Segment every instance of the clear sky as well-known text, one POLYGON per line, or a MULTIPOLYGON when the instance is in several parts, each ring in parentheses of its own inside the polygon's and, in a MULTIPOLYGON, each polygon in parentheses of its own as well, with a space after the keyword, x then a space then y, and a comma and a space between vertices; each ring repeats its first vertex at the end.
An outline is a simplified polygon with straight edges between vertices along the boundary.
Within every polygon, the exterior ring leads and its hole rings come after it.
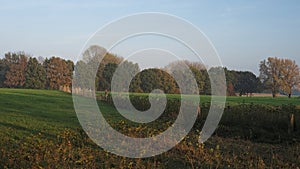
POLYGON ((288 58, 295 60, 300 65, 300 1, 296 0, 256 0, 246 1, 238 0, 234 1, 230 0, 224 1, 206 1, 196 0, 192 1, 160 0, 144 1, 140 0, 134 1, 123 0, 118 1, 112 0, 108 1, 94 0, 81 1, 77 0, 69 1, 47 0, 42 1, 34 0, 19 1, 15 0, 7 0, 5 1, 0 1, 0 20, 1 24, 0 33, 0 50, 1 58, 7 51, 24 51, 32 55, 37 56, 51 57, 52 55, 74 60, 77 56, 85 43, 94 32, 109 22, 124 16, 140 12, 162 12, 172 14, 183 18, 191 22, 206 34, 215 46, 224 65, 230 69, 241 70, 249 70, 257 74, 259 62, 269 56, 274 56, 288 58))

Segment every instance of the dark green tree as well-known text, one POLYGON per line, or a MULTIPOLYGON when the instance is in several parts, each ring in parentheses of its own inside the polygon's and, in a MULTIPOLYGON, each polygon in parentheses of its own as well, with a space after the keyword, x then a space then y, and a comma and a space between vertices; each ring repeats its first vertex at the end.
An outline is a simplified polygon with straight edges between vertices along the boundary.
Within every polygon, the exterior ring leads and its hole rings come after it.
POLYGON ((241 96, 242 95, 246 94, 248 96, 250 94, 257 92, 259 92, 261 87, 261 83, 258 77, 256 77, 256 75, 251 72, 247 71, 239 71, 241 72, 237 72, 238 78, 237 76, 237 81, 235 85, 235 91, 239 92, 241 96))
POLYGON ((25 71, 25 77, 26 79, 24 87, 26 88, 39 89, 43 89, 45 88, 46 80, 46 72, 43 66, 39 63, 37 59, 35 58, 30 57, 27 64, 27 67, 25 71))
POLYGON ((159 89, 164 91, 164 93, 179 93, 179 88, 176 82, 172 76, 166 72, 160 69, 150 68, 152 69, 146 69, 140 72, 135 78, 140 78, 140 87, 143 92, 148 93, 155 89, 159 89))
POLYGON ((207 70, 201 70, 202 78, 204 83, 203 88, 203 89, 200 93, 200 94, 207 95, 211 95, 211 87, 210 80, 207 70))
POLYGON ((4 83, 6 79, 5 77, 7 70, 8 72, 8 67, 5 61, 5 59, 0 59, 0 87, 5 87, 5 84, 4 83))
POLYGON ((140 74, 139 72, 131 81, 130 83, 129 92, 138 93, 142 93, 143 91, 140 86, 141 85, 141 81, 140 74))
POLYGON ((111 83, 113 75, 118 66, 118 64, 114 63, 110 63, 106 64, 103 71, 103 76, 102 74, 103 79, 101 83, 102 83, 102 87, 105 89, 111 90, 111 83))
POLYGON ((205 82, 204 80, 205 78, 202 74, 201 70, 200 70, 195 67, 189 66, 189 67, 193 74, 197 83, 199 91, 199 93, 202 93, 204 89, 205 82))

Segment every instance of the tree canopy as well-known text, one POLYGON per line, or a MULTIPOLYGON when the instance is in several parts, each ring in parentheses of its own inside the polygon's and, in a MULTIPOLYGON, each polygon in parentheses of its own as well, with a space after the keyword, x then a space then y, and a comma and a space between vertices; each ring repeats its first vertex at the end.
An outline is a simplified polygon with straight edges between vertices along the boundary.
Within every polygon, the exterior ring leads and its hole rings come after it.
POLYGON ((270 91, 274 98, 278 92, 286 94, 291 97, 293 90, 300 89, 300 71, 298 65, 293 61, 289 59, 282 59, 275 57, 270 57, 260 62, 260 73, 259 77, 249 71, 241 71, 229 70, 225 67, 213 67, 209 68, 201 63, 188 61, 185 60, 173 62, 161 69, 155 68, 145 69, 141 71, 138 64, 127 61, 120 57, 107 51, 103 48, 98 46, 92 46, 82 53, 82 59, 76 62, 76 67, 71 60, 65 60, 55 56, 45 59, 41 56, 37 58, 29 56, 23 52, 10 52, 6 53, 4 58, 0 60, 0 87, 19 88, 46 89, 62 90, 71 91, 73 72, 74 69, 77 84, 72 84, 76 87, 81 87, 90 90, 93 85, 97 91, 111 90, 112 79, 116 78, 115 86, 119 91, 142 92, 148 93, 155 89, 160 89, 167 93, 198 93, 207 95, 211 95, 211 89, 212 79, 208 76, 219 76, 215 73, 223 69, 225 73, 228 96, 247 95, 265 90, 270 91), (186 69, 178 69, 185 67, 189 69, 198 87, 193 89, 192 81, 183 83, 189 91, 181 91, 179 87, 181 83, 176 81, 173 76, 179 76, 179 79, 185 79, 188 73, 186 69))
POLYGON ((293 88, 294 89, 299 89, 300 85, 300 71, 298 65, 293 61, 289 59, 283 59, 275 57, 270 57, 266 59, 268 60, 264 60, 260 62, 260 76, 259 76, 262 82, 265 89, 270 89, 274 98, 278 92, 282 92, 288 95, 288 97, 291 97, 293 88))

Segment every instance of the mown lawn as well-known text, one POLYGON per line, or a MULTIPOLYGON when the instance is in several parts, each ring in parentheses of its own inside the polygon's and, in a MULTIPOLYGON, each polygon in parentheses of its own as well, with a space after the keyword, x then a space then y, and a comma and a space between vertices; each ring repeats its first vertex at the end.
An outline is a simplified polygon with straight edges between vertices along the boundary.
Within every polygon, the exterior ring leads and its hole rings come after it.
POLYGON ((290 98, 282 96, 276 98, 268 97, 240 97, 236 96, 234 97, 227 97, 227 103, 232 104, 238 104, 247 103, 252 104, 250 103, 257 104, 268 105, 272 105, 277 106, 286 105, 290 104, 299 106, 300 104, 300 97, 297 96, 290 98))
POLYGON ((35 90, 11 89, 0 89, 0 124, 1 136, 8 136, 13 137, 17 139, 21 139, 25 136, 31 134, 44 133, 51 137, 56 137, 57 134, 64 130, 64 128, 80 127, 75 113, 74 112, 71 95, 57 91, 35 90))
MULTIPOLYGON (((226 104, 229 105, 247 104, 251 104, 270 105, 275 106, 288 105, 290 104, 300 106, 300 96, 294 96, 291 98, 286 97, 284 96, 280 96, 275 98, 269 97, 260 97, 262 96, 251 97, 241 96, 243 97, 237 96, 228 96, 230 97, 226 97, 226 104)), ((200 104, 202 104, 209 103, 211 100, 211 96, 205 95, 200 95, 200 104)), ((172 98, 177 99, 181 97, 181 95, 177 94, 166 94, 167 98, 172 98)), ((139 96, 147 96, 150 94, 142 93, 130 93, 130 95, 139 96)), ((192 99, 196 97, 193 95, 184 95, 183 97, 192 99)), ((97 95, 104 95, 104 92, 97 92, 97 95)))

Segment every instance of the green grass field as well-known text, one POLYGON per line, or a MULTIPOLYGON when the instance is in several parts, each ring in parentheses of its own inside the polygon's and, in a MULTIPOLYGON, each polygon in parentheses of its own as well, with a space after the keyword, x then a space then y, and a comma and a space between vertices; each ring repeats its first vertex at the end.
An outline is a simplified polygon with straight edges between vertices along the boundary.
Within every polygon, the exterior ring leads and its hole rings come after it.
POLYGON ((284 105, 286 105, 290 104, 299 106, 300 104, 300 97, 295 96, 295 97, 290 98, 281 96, 281 97, 274 98, 268 97, 240 97, 237 96, 233 97, 227 97, 227 103, 230 104, 236 104, 249 103, 267 105, 273 105, 278 106, 286 104, 284 105))
MULTIPOLYGON (((71 94, 55 91, 20 89, 0 89, 0 139, 0 168, 115 168, 172 168, 180 166, 183 168, 195 168, 199 167, 210 168, 271 168, 275 167, 294 168, 300 165, 300 145, 297 137, 290 136, 292 141, 273 144, 265 142, 254 142, 237 135, 223 137, 221 132, 234 133, 248 132, 248 129, 235 125, 230 124, 231 116, 228 110, 225 122, 230 125, 221 125, 218 133, 206 142, 205 145, 197 145, 198 133, 198 128, 194 129, 185 140, 173 149, 168 152, 158 156, 147 159, 132 159, 116 156, 104 151, 89 140, 82 130, 73 107, 71 94)), ((300 99, 296 97, 290 99, 282 97, 278 98, 258 97, 227 97, 227 104, 232 105, 246 104, 251 103, 261 105, 280 105, 287 104, 300 105, 300 99)), ((116 127, 121 127, 120 122, 123 118, 116 112, 115 108, 106 103, 98 102, 102 112, 109 121, 116 127)), ((209 102, 210 96, 201 96, 202 103, 209 102)), ((134 130, 133 135, 142 132, 141 130, 134 130)), ((179 95, 168 95, 169 98, 175 98, 179 95)), ((245 126, 252 125, 252 123, 247 123, 241 121, 245 126)), ((251 108, 244 111, 251 111, 251 108)), ((267 117, 261 120, 268 120, 267 117)), ((268 115, 264 113, 264 118, 268 115)), ((254 119, 259 121, 259 117, 254 119)))
MULTIPOLYGON (((80 125, 78 121, 73 107, 71 94, 55 91, 22 89, 0 89, 0 115, 1 113, 0 122, 1 135, 8 135, 16 138, 20 138, 31 133, 44 133, 50 136, 54 136, 64 130, 64 128, 80 128, 80 125)), ((289 104, 300 105, 300 100, 297 96, 290 99, 285 97, 274 98, 266 97, 227 97, 227 104, 233 105, 245 103, 263 104, 270 105, 276 105, 289 104)), ((99 102, 101 109, 105 116, 116 121, 121 120, 120 116, 116 116, 116 110, 109 105, 99 102)), ((206 103, 210 101, 210 96, 200 96, 201 103, 206 103)), ((178 98, 178 95, 168 95, 169 98, 178 98)), ((144 93, 139 95, 145 95, 144 93)))
MULTIPOLYGON (((283 96, 278 97, 274 98, 270 97, 249 97, 241 96, 243 97, 237 96, 229 96, 231 97, 226 97, 226 104, 228 105, 247 104, 251 104, 269 105, 278 106, 291 104, 293 105, 300 106, 300 96, 294 96, 291 98, 290 98, 283 96)), ((200 104, 204 104, 210 102, 211 100, 211 96, 204 95, 200 95, 200 104)), ((166 94, 167 97, 177 99, 181 97, 180 95, 176 94, 166 94)), ((131 93, 131 95, 144 96, 148 96, 148 94, 144 93, 131 93)), ((193 99, 196 96, 190 95, 186 95, 182 97, 185 97, 193 99)), ((97 92, 97 95, 104 95, 104 92, 97 92)))
POLYGON ((76 117, 76 114, 74 113, 72 101, 70 94, 66 94, 58 91, 34 90, 12 89, 0 89, 0 113, 1 115, 0 120, 0 124, 1 136, 5 135, 19 139, 27 135, 31 134, 44 133, 50 136, 55 136, 66 128, 80 127, 76 117))

